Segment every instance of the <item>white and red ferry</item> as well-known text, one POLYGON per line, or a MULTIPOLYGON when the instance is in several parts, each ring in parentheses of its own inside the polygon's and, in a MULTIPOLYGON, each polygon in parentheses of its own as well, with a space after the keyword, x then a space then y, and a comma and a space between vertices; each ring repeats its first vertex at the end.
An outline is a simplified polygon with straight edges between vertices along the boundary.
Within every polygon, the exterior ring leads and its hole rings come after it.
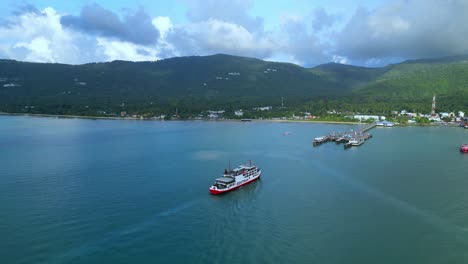
POLYGON ((460 147, 460 152, 464 153, 468 153, 468 144, 462 144, 460 147))
POLYGON ((226 169, 222 177, 216 179, 215 183, 209 188, 210 194, 220 194, 228 192, 236 189, 242 186, 250 183, 258 179, 261 175, 261 169, 251 163, 248 165, 241 165, 229 171, 226 169))

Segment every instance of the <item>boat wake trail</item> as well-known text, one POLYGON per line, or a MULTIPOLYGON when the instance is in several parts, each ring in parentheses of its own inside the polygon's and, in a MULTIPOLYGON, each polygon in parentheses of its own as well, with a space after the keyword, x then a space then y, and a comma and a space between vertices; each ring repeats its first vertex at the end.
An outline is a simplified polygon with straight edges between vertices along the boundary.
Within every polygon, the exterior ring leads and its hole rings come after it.
POLYGON ((184 210, 194 206, 200 200, 193 200, 155 214, 150 216, 143 221, 127 227, 125 229, 112 232, 100 239, 80 246, 72 249, 61 256, 57 259, 56 263, 63 263, 84 256, 91 254, 109 247, 117 241, 126 241, 126 242, 138 240, 138 237, 131 236, 136 233, 140 233, 159 223, 164 220, 164 218, 172 216, 184 210))
POLYGON ((445 232, 453 234, 459 241, 468 244, 468 237, 466 236, 467 230, 464 228, 451 223, 429 211, 423 210, 413 206, 409 203, 379 191, 357 181, 352 178, 324 165, 324 164, 317 162, 313 164, 321 170, 319 171, 325 172, 341 183, 346 185, 354 190, 367 195, 373 198, 375 198, 387 205, 391 206, 401 211, 419 218, 423 221, 445 232))

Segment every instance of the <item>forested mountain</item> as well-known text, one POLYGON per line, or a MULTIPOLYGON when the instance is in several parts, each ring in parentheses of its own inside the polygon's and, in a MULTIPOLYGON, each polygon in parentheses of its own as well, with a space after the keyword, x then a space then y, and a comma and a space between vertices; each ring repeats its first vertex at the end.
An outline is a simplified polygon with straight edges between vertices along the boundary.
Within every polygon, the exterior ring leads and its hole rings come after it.
POLYGON ((289 106, 299 108, 305 105, 316 111, 325 108, 347 107, 363 111, 375 111, 379 108, 403 107, 426 108, 434 92, 442 99, 441 106, 463 109, 468 109, 468 57, 455 57, 439 59, 409 61, 380 68, 369 68, 331 63, 311 68, 304 68, 293 64, 263 61, 256 59, 218 54, 210 56, 198 56, 173 58, 152 62, 135 62, 119 61, 73 65, 42 63, 31 63, 8 60, 0 60, 0 111, 11 112, 27 112, 61 114, 92 114, 98 112, 136 111, 141 112, 163 112, 177 107, 186 112, 196 112, 212 107, 221 107, 240 108, 266 104, 275 106, 280 105, 283 96, 289 106))

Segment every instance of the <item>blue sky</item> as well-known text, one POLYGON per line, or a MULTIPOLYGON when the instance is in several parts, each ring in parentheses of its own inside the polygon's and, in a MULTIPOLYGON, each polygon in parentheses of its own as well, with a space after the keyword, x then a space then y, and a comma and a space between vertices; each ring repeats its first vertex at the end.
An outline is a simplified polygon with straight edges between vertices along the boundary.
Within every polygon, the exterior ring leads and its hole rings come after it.
POLYGON ((306 66, 312 66, 323 63, 334 62, 368 66, 379 66, 410 59, 468 54, 468 0, 441 1, 437 0, 315 0, 278 0, 274 1, 260 0, 191 0, 157 1, 144 0, 134 1, 117 0, 95 1, 53 1, 41 0, 20 2, 5 0, 0 3, 0 58, 42 62, 55 62, 75 64, 99 61, 124 60, 140 61, 145 60, 157 60, 175 56, 204 55, 223 53, 269 60, 290 62, 306 66))

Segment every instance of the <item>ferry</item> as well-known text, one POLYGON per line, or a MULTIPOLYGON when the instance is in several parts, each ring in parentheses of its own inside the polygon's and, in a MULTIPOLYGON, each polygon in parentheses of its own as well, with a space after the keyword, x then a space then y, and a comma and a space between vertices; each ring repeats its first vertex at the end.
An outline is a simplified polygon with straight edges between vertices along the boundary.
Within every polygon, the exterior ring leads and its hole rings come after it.
POLYGON ((460 147, 460 152, 464 153, 468 153, 468 144, 462 144, 460 147))
POLYGON ((210 193, 215 195, 225 193, 236 189, 242 186, 250 183, 256 180, 260 177, 262 172, 261 169, 251 163, 248 165, 241 165, 229 171, 226 168, 222 177, 216 179, 215 183, 209 188, 210 193))

